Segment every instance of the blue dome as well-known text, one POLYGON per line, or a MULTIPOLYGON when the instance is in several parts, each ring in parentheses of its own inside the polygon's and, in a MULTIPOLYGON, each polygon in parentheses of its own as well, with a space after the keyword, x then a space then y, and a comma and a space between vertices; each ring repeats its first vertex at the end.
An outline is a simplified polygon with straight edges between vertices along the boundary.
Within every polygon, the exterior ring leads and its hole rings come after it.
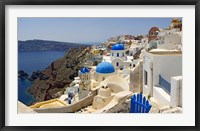
POLYGON ((96 72, 99 73, 111 73, 115 72, 115 70, 112 64, 108 62, 102 62, 99 64, 98 65, 96 68, 96 72))
POLYGON ((124 50, 124 46, 121 44, 117 44, 113 45, 111 50, 124 50))
POLYGON ((89 73, 90 71, 88 68, 84 67, 79 71, 84 74, 86 73, 89 73))

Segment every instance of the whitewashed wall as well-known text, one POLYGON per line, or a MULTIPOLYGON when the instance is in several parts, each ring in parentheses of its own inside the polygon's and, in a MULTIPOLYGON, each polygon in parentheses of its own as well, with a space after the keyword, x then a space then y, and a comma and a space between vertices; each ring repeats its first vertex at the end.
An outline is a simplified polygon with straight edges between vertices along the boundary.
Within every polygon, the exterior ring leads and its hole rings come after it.
POLYGON ((177 107, 178 106, 182 107, 182 76, 175 76, 177 77, 172 77, 171 80, 171 87, 170 102, 172 104, 169 104, 173 107, 177 107))
MULTIPOLYGON (((170 104, 171 98, 173 102, 174 101, 174 97, 170 98, 170 97, 171 96, 164 92, 164 91, 159 85, 159 75, 161 75, 164 79, 170 83, 171 83, 171 77, 176 76, 181 76, 182 74, 182 55, 180 54, 165 54, 167 55, 159 54, 153 54, 143 51, 143 94, 147 96, 149 95, 154 97, 159 101, 164 104, 170 104), (145 71, 147 71, 148 78, 147 79, 147 85, 145 85, 145 71)), ((179 103, 179 105, 182 105, 182 103, 179 103)))
POLYGON ((182 74, 182 55, 172 55, 168 54, 170 55, 157 55, 153 56, 153 85, 159 85, 159 75, 161 75, 164 79, 170 83, 171 83, 170 80, 171 82, 171 77, 176 76, 181 76, 182 74))
POLYGON ((150 95, 152 96, 153 94, 153 90, 152 75, 151 67, 152 63, 152 58, 147 56, 144 56, 143 59, 143 94, 147 96, 150 95), (145 71, 147 71, 147 85, 145 85, 145 71))
POLYGON ((111 55, 110 53, 111 59, 111 61, 116 58, 118 57, 124 60, 126 60, 125 54, 125 50, 111 50, 111 55), (117 56, 117 53, 119 53, 119 56, 117 56), (123 56, 123 54, 124 54, 124 55, 123 56))
POLYGON ((94 79, 98 82, 104 81, 102 80, 104 79, 105 81, 106 78, 112 75, 115 75, 116 73, 117 72, 109 73, 99 73, 95 72, 95 78, 97 79, 94 79))

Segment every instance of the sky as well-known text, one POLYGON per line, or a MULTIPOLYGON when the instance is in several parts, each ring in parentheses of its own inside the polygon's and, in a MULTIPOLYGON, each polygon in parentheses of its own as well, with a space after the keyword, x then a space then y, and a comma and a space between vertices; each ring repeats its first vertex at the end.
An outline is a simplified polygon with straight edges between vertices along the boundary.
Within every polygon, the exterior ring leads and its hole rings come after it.
POLYGON ((140 34, 144 35, 148 33, 149 29, 154 26, 158 27, 159 28, 168 28, 170 23, 171 23, 172 18, 43 18, 31 18, 26 17, 22 18, 18 18, 18 40, 31 40, 35 39, 50 40, 66 42, 84 43, 91 42, 102 42, 106 41, 111 37, 128 34, 136 36, 136 35, 140 34))

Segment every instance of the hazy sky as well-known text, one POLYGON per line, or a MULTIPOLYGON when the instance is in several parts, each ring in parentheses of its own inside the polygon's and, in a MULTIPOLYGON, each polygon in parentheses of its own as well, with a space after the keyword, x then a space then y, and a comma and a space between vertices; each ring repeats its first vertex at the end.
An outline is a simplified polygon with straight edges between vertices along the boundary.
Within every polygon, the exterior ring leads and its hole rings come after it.
POLYGON ((101 42, 105 41, 111 37, 118 35, 127 34, 134 35, 143 34, 147 34, 149 29, 154 26, 161 28, 167 28, 171 22, 172 18, 18 18, 18 40, 29 40, 36 39, 51 40, 67 42, 101 42))

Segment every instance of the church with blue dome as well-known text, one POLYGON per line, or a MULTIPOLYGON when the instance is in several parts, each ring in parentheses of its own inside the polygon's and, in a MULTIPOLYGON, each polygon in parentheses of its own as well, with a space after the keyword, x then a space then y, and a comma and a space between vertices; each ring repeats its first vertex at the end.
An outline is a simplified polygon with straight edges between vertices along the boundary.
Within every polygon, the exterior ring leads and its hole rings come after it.
POLYGON ((96 72, 99 73, 111 73, 115 72, 114 66, 110 63, 108 62, 102 62, 99 64, 98 65, 96 68, 96 72))
POLYGON ((102 62, 98 64, 95 71, 95 80, 98 82, 100 82, 104 80, 109 76, 116 74, 114 66, 110 63, 108 62, 102 62))
POLYGON ((80 88, 83 92, 83 90, 85 91, 89 89, 87 88, 92 88, 93 86, 97 87, 95 85, 103 81, 108 77, 112 75, 115 75, 116 73, 114 66, 109 62, 106 62, 104 61, 100 63, 95 67, 95 66, 90 69, 86 67, 84 67, 80 69, 78 74, 80 79, 80 88))
POLYGON ((78 73, 82 84, 80 84, 81 89, 82 88, 85 88, 88 83, 89 85, 91 77, 90 76, 90 69, 86 67, 83 67, 80 71, 79 69, 79 73, 78 73), (84 84, 83 85, 83 83, 84 83, 84 84))
POLYGON ((126 51, 123 45, 124 44, 116 43, 118 44, 114 44, 111 49, 111 53, 110 60, 111 60, 114 67, 117 68, 123 68, 125 64, 124 62, 128 59, 127 58, 125 54, 125 50, 126 51))
POLYGON ((90 70, 86 67, 84 67, 79 71, 83 74, 85 74, 90 72, 90 70))
POLYGON ((116 44, 112 46, 111 50, 124 50, 124 48, 123 44, 116 44))
POLYGON ((125 49, 123 45, 124 44, 114 44, 111 49, 111 60, 114 58, 118 58, 116 57, 123 59, 125 58, 125 49))

